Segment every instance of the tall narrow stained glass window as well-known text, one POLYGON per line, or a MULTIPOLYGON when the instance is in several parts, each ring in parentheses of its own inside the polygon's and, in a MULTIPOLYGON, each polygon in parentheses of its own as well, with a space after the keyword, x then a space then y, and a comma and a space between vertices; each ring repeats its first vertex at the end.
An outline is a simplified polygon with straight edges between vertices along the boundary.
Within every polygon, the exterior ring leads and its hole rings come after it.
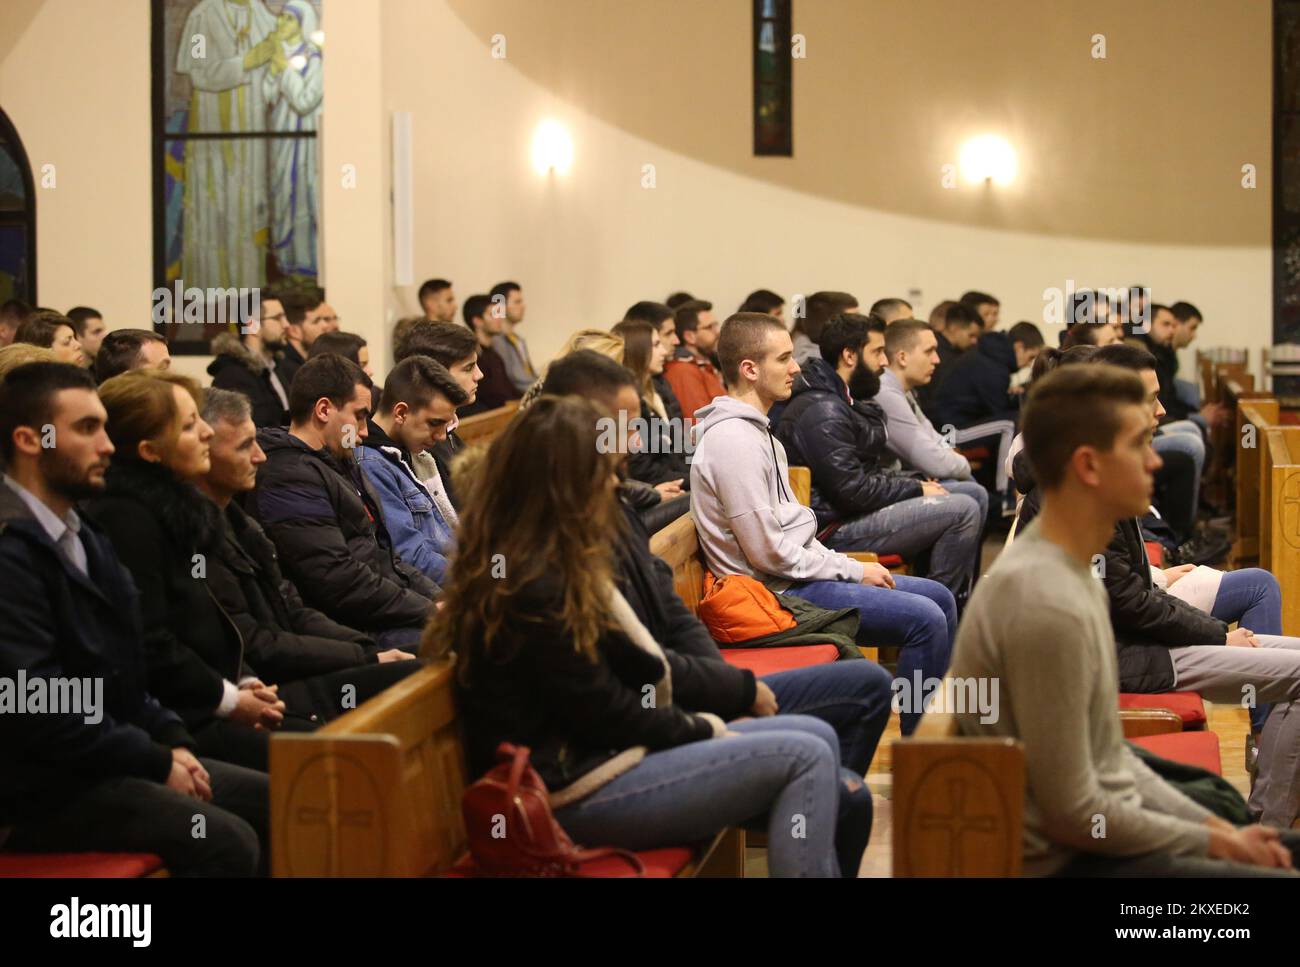
POLYGON ((753 8, 754 126, 754 155, 792 156, 792 111, 791 0, 754 0, 753 8))

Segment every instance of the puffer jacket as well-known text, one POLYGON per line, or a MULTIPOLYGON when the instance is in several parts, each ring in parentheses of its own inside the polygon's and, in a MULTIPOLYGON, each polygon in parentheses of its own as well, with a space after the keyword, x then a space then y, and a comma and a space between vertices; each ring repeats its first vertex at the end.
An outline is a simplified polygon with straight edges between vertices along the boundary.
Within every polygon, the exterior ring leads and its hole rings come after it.
MULTIPOLYGON (((207 368, 214 387, 243 393, 251 402, 253 423, 258 427, 286 425, 288 418, 287 409, 271 384, 271 371, 265 360, 251 352, 235 334, 224 333, 213 340, 212 347, 215 357, 207 368)), ((277 366, 276 374, 287 396, 288 384, 277 366)))
POLYGON ((933 406, 937 417, 930 417, 937 426, 949 424, 961 429, 992 420, 1008 419, 1016 421, 1019 411, 1019 401, 1009 393, 1011 375, 1017 370, 1014 345, 1006 333, 996 331, 983 334, 973 348, 963 353, 950 363, 942 384, 933 394, 933 406))
POLYGON ((258 441, 266 455, 249 508, 277 549, 285 574, 298 589, 305 603, 344 625, 366 631, 422 627, 439 587, 399 557, 385 532, 381 504, 354 460, 337 460, 326 449, 314 450, 282 427, 259 430, 258 441))
POLYGON ((845 385, 831 365, 820 359, 812 359, 803 367, 802 384, 797 383, 794 394, 775 425, 774 432, 785 448, 791 465, 809 466, 812 474, 812 505, 820 528, 924 494, 921 481, 885 470, 885 465, 893 460, 886 447, 888 437, 884 412, 875 401, 850 401, 845 385))

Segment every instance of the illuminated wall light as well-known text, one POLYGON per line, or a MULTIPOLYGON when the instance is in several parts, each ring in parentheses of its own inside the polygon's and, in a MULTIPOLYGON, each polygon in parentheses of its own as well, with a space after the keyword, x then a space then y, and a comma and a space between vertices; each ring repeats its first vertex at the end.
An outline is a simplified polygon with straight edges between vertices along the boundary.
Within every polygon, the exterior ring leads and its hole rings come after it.
POLYGON ((542 174, 553 171, 559 174, 565 174, 572 165, 574 150, 572 141, 565 129, 557 121, 547 120, 539 125, 533 139, 532 148, 532 163, 537 173, 542 174))
POLYGON ((309 38, 312 43, 319 48, 323 48, 325 41, 325 34, 323 30, 316 30, 310 34, 309 38))
POLYGON ((1009 185, 1015 178, 1017 171, 1017 160, 1015 151, 1008 141, 996 135, 983 135, 967 141, 960 150, 959 165, 963 178, 969 182, 991 182, 1001 186, 1009 185))

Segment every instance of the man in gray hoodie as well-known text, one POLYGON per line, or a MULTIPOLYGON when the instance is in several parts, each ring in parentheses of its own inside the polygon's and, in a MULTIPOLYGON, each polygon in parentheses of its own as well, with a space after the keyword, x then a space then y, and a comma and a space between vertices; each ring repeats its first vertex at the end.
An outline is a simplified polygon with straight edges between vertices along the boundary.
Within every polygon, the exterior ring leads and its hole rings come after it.
POLYGON ((897 679, 908 684, 903 693, 918 697, 899 709, 903 733, 909 735, 920 717, 922 696, 937 684, 947 666, 957 622, 955 599, 944 585, 925 579, 894 575, 878 564, 865 564, 826 548, 816 540, 817 523, 813 511, 799 503, 790 492, 785 448, 771 435, 766 414, 775 402, 789 398, 798 368, 790 335, 781 324, 763 313, 737 313, 726 321, 717 348, 727 394, 698 411, 691 475, 691 507, 706 562, 713 575, 743 574, 754 577, 774 591, 789 592, 825 608, 856 607, 860 612, 859 643, 902 645, 897 679))

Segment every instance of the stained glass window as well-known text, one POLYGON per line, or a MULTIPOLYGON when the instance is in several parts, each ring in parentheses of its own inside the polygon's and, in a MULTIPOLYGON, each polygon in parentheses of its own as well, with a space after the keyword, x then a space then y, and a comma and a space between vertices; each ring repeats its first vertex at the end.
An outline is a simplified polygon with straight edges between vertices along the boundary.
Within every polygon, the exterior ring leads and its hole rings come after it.
POLYGON ((35 304, 35 205, 32 172, 23 146, 6 115, 0 110, 0 303, 14 298, 30 304, 35 304))
POLYGON ((754 155, 792 156, 792 105, 791 0, 754 0, 754 155))
POLYGON ((317 284, 319 271, 318 125, 323 103, 323 36, 320 0, 153 0, 154 152, 154 207, 155 323, 176 351, 205 352, 210 338, 232 326, 250 291, 271 285, 293 287, 317 284), (201 325, 183 324, 177 301, 160 296, 180 292, 187 303, 201 295, 206 308, 201 325))

